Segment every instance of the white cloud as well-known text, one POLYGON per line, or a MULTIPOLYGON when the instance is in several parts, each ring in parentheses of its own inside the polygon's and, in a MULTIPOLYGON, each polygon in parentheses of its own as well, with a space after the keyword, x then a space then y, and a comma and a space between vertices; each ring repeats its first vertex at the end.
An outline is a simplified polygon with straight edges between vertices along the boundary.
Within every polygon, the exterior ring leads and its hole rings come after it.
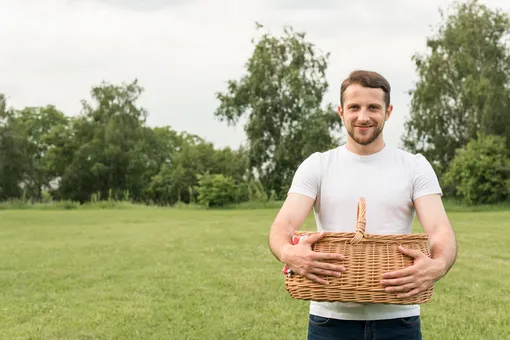
MULTIPOLYGON (((134 2, 107 0, 99 1, 31 0, 1 0, 0 5, 0 93, 6 93, 12 106, 55 104, 68 115, 79 113, 81 99, 88 99, 90 88, 104 80, 117 83, 138 78, 146 90, 139 102, 149 110, 149 125, 171 125, 176 129, 198 134, 220 146, 238 146, 244 135, 242 127, 230 128, 212 116, 216 106, 215 92, 223 90, 227 79, 238 79, 244 72, 244 65, 252 51, 251 39, 255 33, 255 21, 261 22, 274 33, 280 33, 284 24, 290 24, 297 30, 307 32, 308 36, 321 50, 331 52, 328 77, 331 86, 326 101, 338 103, 338 89, 342 80, 351 70, 361 68, 373 69, 388 77, 393 87, 394 115, 388 124, 385 135, 389 143, 397 146, 410 97, 405 93, 412 87, 415 75, 411 57, 413 53, 424 50, 426 37, 439 18, 438 7, 452 2, 436 0, 424 2, 394 1, 369 1, 352 3, 323 1, 311 8, 310 2, 279 2, 277 6, 273 1, 242 2, 233 0, 213 1, 175 1, 164 8, 163 1, 151 0, 144 11, 134 2)), ((489 1, 492 6, 510 8, 504 1, 489 1)))

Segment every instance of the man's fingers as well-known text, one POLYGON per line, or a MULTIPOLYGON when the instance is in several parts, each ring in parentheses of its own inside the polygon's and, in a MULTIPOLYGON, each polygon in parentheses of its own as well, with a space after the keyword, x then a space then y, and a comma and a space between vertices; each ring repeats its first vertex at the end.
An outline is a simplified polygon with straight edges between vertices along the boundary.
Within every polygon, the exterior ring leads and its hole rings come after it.
POLYGON ((343 254, 337 253, 314 252, 313 252, 311 256, 312 259, 317 261, 326 260, 335 260, 340 261, 345 260, 345 256, 343 254))
POLYGON ((391 272, 384 273, 383 275, 383 279, 390 279, 404 277, 413 275, 415 273, 415 269, 414 266, 410 266, 403 269, 391 272))
POLYGON ((328 281, 317 276, 311 273, 307 273, 309 274, 304 275, 311 280, 317 283, 326 285, 330 283, 328 281))
POLYGON ((406 293, 401 294, 397 294, 397 298, 406 298, 411 297, 420 293, 423 289, 420 287, 418 287, 406 293))
POLYGON ((310 271, 314 273, 315 274, 320 274, 318 275, 328 276, 339 277, 343 274, 341 272, 337 271, 333 271, 320 268, 315 268, 310 271))
POLYGON ((398 246, 399 250, 404 254, 414 258, 417 259, 417 258, 425 256, 425 254, 418 250, 407 248, 402 247, 404 246, 398 246))
POLYGON ((335 253, 330 253, 316 252, 314 256, 316 260, 345 260, 345 256, 343 254, 335 253))
POLYGON ((316 264, 316 268, 332 271, 345 273, 346 272, 346 268, 344 266, 327 263, 323 262, 320 262, 316 264))
MULTIPOLYGON (((345 256, 342 254, 336 253, 314 252, 311 259, 320 261, 321 260, 345 260, 345 256)), ((306 238, 304 238, 301 242, 311 246, 312 245, 321 239, 326 235, 326 232, 320 232, 318 233, 314 233, 309 236, 306 238)))
POLYGON ((393 279, 382 280, 381 283, 384 286, 397 286, 406 284, 412 282, 414 278, 413 276, 408 276, 406 277, 405 277, 393 279))
POLYGON ((410 283, 408 284, 407 284, 399 286, 387 287, 385 290, 386 292, 391 293, 402 293, 400 292, 406 293, 410 291, 415 288, 415 283, 410 283))
POLYGON ((314 233, 305 238, 302 242, 306 243, 310 245, 318 241, 325 236, 325 233, 323 232, 317 232, 319 233, 314 233))

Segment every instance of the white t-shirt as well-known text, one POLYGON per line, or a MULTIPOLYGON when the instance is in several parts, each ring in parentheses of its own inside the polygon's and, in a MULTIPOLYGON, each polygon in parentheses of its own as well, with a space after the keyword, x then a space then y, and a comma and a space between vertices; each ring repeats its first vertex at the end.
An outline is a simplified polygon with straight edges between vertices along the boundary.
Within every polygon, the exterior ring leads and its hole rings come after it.
MULTIPOLYGON (((303 161, 295 173, 289 193, 303 194, 315 199, 314 213, 318 231, 355 232, 357 207, 360 196, 366 198, 366 232, 372 234, 397 234, 411 233, 415 214, 413 201, 419 197, 431 194, 442 194, 438 179, 429 162, 420 154, 415 155, 402 150, 386 146, 376 154, 361 156, 351 152, 343 145, 329 151, 313 154, 303 161)), ((334 302, 322 302, 310 301, 310 313, 323 317, 350 320, 368 320, 387 319, 420 315, 420 305, 412 305, 362 304, 334 302)))

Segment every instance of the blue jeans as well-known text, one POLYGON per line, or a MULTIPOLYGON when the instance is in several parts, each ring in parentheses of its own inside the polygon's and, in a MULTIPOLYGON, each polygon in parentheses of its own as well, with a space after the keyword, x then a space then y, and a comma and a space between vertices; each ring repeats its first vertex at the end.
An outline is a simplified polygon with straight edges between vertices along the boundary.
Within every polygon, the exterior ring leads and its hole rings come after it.
POLYGON ((314 315, 309 315, 308 340, 366 340, 422 340, 420 316, 416 316, 401 318, 383 320, 365 321, 340 320, 321 317, 314 315))

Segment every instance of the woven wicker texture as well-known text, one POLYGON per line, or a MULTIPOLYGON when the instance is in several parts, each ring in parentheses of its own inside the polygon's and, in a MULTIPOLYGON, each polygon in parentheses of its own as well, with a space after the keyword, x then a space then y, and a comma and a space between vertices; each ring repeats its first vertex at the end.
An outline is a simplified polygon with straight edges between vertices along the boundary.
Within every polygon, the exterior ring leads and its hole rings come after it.
MULTIPOLYGON (((433 287, 415 296, 407 298, 397 298, 397 293, 387 293, 381 283, 382 277, 384 273, 401 269, 413 264, 413 259, 398 250, 398 246, 419 250, 428 256, 430 256, 427 234, 409 234, 385 235, 365 234, 366 216, 366 204, 365 199, 361 198, 358 203, 356 232, 327 232, 325 236, 311 247, 314 251, 332 253, 339 253, 345 255, 345 260, 336 262, 344 266, 348 270, 340 277, 327 277, 329 285, 318 284, 305 277, 295 273, 288 276, 285 281, 286 289, 293 298, 304 300, 339 302, 403 304, 421 304, 430 300, 433 292, 433 287)), ((312 232, 296 232, 296 235, 303 235, 312 234, 312 232)))

